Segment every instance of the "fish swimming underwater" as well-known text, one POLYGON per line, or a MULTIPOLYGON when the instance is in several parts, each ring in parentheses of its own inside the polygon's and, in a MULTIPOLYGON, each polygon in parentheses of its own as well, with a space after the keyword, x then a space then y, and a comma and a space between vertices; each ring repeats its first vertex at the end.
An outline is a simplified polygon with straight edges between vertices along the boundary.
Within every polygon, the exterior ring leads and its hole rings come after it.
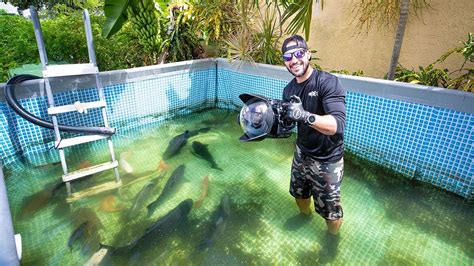
POLYGON ((130 219, 136 216, 139 212, 144 206, 144 205, 150 196, 156 186, 158 180, 160 180, 164 175, 165 174, 161 174, 161 175, 153 180, 152 180, 145 184, 145 185, 136 196, 134 203, 126 216, 130 219))
POLYGON ((191 137, 203 132, 203 133, 208 131, 211 129, 208 127, 204 128, 203 128, 196 130, 191 131, 187 130, 185 132, 178 135, 172 138, 169 142, 168 146, 165 151, 163 155, 163 159, 169 159, 180 152, 180 149, 186 144, 188 139, 191 137))
POLYGON ((73 243, 86 234, 87 227, 88 225, 88 221, 84 221, 79 227, 74 230, 70 237, 68 241, 68 246, 71 250, 72 248, 73 243))
POLYGON ((93 210, 86 208, 81 208, 74 211, 71 216, 70 219, 71 222, 76 228, 71 235, 68 241, 68 246, 71 250, 76 242, 79 244, 80 250, 83 255, 96 250, 100 247, 100 237, 99 230, 103 228, 103 225, 98 217, 93 210))
POLYGON ((190 199, 186 199, 180 203, 173 209, 164 216, 160 218, 153 224, 146 229, 142 235, 132 241, 128 245, 121 247, 116 248, 103 245, 101 246, 109 249, 108 255, 112 256, 117 255, 126 255, 132 257, 137 253, 147 247, 151 245, 156 241, 162 239, 170 233, 175 231, 178 227, 187 221, 187 217, 191 210, 194 202, 190 199))
POLYGON ((168 196, 172 194, 181 182, 183 178, 185 169, 185 165, 179 165, 174 171, 169 178, 160 195, 158 196, 156 200, 151 203, 147 206, 147 216, 150 217, 158 207, 168 196))
POLYGON ((132 166, 130 165, 128 161, 129 157, 133 155, 133 152, 131 151, 128 151, 120 153, 119 160, 119 166, 125 173, 130 174, 134 172, 134 170, 132 166))
POLYGON ((209 176, 205 176, 203 179, 202 184, 202 188, 200 197, 195 202, 193 208, 200 208, 202 204, 208 193, 209 181, 209 176))
POLYGON ((213 245, 218 238, 222 234, 226 227, 227 222, 230 215, 230 200, 228 195, 224 195, 221 199, 220 203, 218 207, 212 214, 210 218, 208 228, 204 236, 204 238, 197 246, 197 250, 202 251, 206 250, 208 248, 213 245))
POLYGON ((192 146, 193 150, 195 155, 207 161, 211 164, 211 168, 223 171, 223 169, 219 167, 215 161, 215 160, 212 155, 209 151, 207 147, 209 145, 201 143, 197 141, 193 141, 192 146))
POLYGON ((123 208, 119 206, 117 206, 116 200, 116 196, 112 195, 107 195, 102 201, 100 205, 99 210, 110 213, 110 212, 114 212, 121 211, 123 208))
POLYGON ((61 189, 65 187, 65 182, 61 182, 56 184, 49 184, 45 186, 42 190, 30 196, 25 198, 23 202, 23 205, 18 215, 18 219, 23 219, 32 216, 43 208, 50 203, 53 198, 59 194, 61 189))

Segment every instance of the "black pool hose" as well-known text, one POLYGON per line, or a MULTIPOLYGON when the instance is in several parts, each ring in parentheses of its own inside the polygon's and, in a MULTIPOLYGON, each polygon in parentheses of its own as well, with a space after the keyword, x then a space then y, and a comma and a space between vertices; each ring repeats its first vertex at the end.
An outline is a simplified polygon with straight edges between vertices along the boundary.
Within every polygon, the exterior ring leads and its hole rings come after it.
MULTIPOLYGON (((7 81, 4 91, 6 101, 11 108, 19 115, 30 122, 45 128, 54 129, 53 123, 42 119, 37 117, 30 113, 21 106, 18 102, 15 95, 14 89, 16 85, 28 80, 41 79, 42 77, 31 75, 25 74, 21 74, 13 77, 7 81)), ((58 125, 59 131, 69 132, 90 134, 111 135, 115 134, 115 128, 101 127, 80 127, 64 125, 58 125)))

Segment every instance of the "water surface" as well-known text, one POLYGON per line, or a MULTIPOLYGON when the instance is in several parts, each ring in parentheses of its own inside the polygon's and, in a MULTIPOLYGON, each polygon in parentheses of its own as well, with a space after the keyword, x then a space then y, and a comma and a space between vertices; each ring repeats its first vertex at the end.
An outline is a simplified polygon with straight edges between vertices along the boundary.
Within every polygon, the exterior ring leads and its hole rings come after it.
MULTIPOLYGON (((344 223, 338 240, 327 238, 325 221, 316 215, 307 221, 296 218, 298 212, 293 199, 288 192, 290 169, 295 140, 294 136, 287 139, 267 139, 261 142, 245 143, 237 141, 242 133, 236 122, 236 113, 222 110, 214 110, 193 114, 171 121, 117 134, 114 138, 115 155, 122 160, 121 174, 123 185, 120 189, 85 198, 70 204, 65 203, 65 187, 54 189, 60 181, 61 167, 57 164, 38 166, 20 162, 6 166, 7 188, 16 232, 23 236, 23 264, 84 264, 98 248, 100 244, 115 247, 125 246, 144 234, 145 230, 187 198, 199 203, 190 212, 186 220, 171 231, 158 235, 127 256, 114 256, 106 263, 115 264, 194 264, 201 265, 296 264, 311 265, 329 263, 336 265, 358 263, 371 264, 472 265, 474 250, 473 205, 455 195, 396 175, 351 156, 347 156, 342 191, 344 223), (185 164, 184 178, 176 186, 169 197, 148 218, 146 207, 142 207, 130 217, 130 210, 142 188, 150 182, 156 183, 140 206, 146 206, 158 197, 174 169, 185 164), (207 127, 211 129, 189 138, 178 154, 164 162, 162 156, 172 138, 186 131, 207 127), (212 168, 210 163, 193 154, 192 141, 205 144, 222 171, 212 168), (217 227, 215 221, 221 199, 225 194, 229 197, 228 213, 217 227), (203 248, 198 245, 210 239, 203 248)), ((68 165, 73 169, 107 161, 106 146, 94 144, 67 151, 68 165)), ((113 172, 109 171, 72 184, 73 191, 80 191, 102 183, 114 180, 113 172)))

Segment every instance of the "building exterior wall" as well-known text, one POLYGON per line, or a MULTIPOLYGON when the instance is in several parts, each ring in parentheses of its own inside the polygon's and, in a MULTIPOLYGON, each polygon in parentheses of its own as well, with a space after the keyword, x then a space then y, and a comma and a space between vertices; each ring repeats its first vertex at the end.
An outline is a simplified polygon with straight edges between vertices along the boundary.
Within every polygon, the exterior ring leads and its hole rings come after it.
MULTIPOLYGON (((334 70, 346 69, 350 71, 363 70, 365 76, 381 78, 387 73, 390 62, 396 30, 396 25, 392 28, 378 29, 374 27, 368 32, 357 34, 358 30, 353 20, 354 16, 353 11, 358 1, 352 0, 326 1, 321 11, 321 2, 313 4, 313 16, 309 46, 318 51, 316 56, 322 60, 316 62, 325 69, 334 70)), ((418 69, 419 65, 426 66, 433 62, 450 49, 461 46, 461 41, 466 41, 468 32, 474 32, 474 1, 470 0, 443 1, 439 0, 430 0, 431 8, 424 9, 421 17, 409 16, 399 61, 405 67, 418 69)), ((452 55, 441 67, 446 67, 451 71, 459 68, 464 59, 461 55, 452 55)), ((469 67, 474 67, 471 63, 469 67)))

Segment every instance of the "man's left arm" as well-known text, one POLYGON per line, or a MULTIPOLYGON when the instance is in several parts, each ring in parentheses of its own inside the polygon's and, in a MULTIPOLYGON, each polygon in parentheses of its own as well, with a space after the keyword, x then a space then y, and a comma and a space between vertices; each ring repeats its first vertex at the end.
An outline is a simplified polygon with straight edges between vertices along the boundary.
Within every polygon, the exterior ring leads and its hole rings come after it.
POLYGON ((325 80, 322 85, 321 95, 322 99, 323 108, 326 114, 324 115, 316 115, 316 122, 310 126, 323 134, 328 135, 342 134, 344 130, 345 126, 345 98, 346 92, 337 78, 333 76, 330 78, 325 80))

